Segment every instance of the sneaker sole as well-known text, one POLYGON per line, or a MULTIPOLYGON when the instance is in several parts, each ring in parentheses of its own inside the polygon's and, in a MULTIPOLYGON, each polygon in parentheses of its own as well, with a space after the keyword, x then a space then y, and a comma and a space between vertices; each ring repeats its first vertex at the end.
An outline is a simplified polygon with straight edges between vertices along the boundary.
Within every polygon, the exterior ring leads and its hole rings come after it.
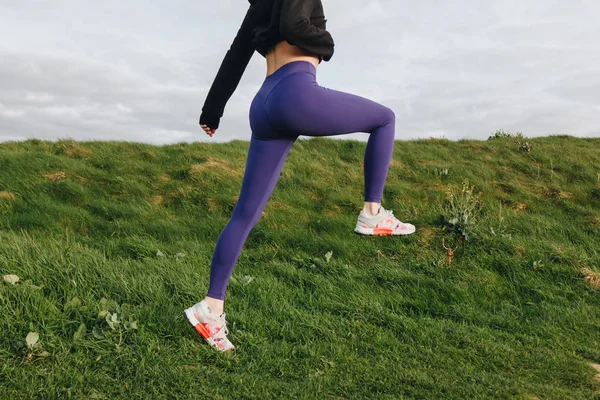
POLYGON ((401 236, 408 235, 414 233, 416 229, 409 230, 405 232, 393 232, 393 230, 388 228, 370 228, 356 227, 354 231, 359 234, 373 236, 396 236, 403 235, 401 236))

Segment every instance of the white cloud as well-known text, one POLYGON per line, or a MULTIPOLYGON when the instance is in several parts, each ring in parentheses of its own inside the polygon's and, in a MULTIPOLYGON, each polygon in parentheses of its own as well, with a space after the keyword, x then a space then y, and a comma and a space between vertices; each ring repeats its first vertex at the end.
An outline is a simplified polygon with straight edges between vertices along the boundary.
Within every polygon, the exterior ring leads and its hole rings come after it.
POLYGON ((26 111, 22 110, 18 110, 9 108, 0 103, 0 117, 10 119, 8 118, 12 119, 24 116, 26 111))
POLYGON ((120 103, 116 104, 116 109, 121 112, 126 114, 130 114, 134 111, 131 108, 124 105, 120 103))
MULTIPOLYGON (((336 42, 334 59, 319 66, 318 80, 321 85, 367 97, 391 107, 397 114, 397 139, 437 136, 451 138, 485 138, 496 129, 520 130, 532 136, 567 133, 578 136, 600 136, 600 123, 596 122, 600 103, 600 54, 597 50, 600 33, 595 17, 600 11, 600 3, 584 0, 578 2, 522 0, 458 0, 451 2, 392 0, 326 0, 324 6, 329 28, 336 42)), ((217 134, 211 139, 198 128, 198 117, 208 89, 245 13, 247 4, 233 1, 205 2, 182 0, 172 3, 109 0, 85 4, 71 0, 11 0, 0 3, 0 141, 27 137, 141 141, 159 144, 181 141, 223 141, 249 138, 248 108, 265 75, 265 61, 256 53, 227 107, 217 134)), ((366 140, 366 133, 336 137, 366 140)))
POLYGON ((54 100, 54 96, 48 93, 37 93, 27 92, 29 93, 25 93, 25 100, 32 103, 48 103, 53 101, 54 100))

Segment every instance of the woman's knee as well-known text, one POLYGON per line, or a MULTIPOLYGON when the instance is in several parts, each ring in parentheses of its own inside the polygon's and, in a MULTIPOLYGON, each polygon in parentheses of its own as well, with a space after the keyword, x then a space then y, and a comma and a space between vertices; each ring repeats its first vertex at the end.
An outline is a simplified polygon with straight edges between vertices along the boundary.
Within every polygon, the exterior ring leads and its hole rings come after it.
POLYGON ((231 218, 238 226, 245 230, 250 230, 257 223, 260 218, 262 214, 262 207, 258 207, 247 204, 239 204, 239 200, 234 209, 231 218))
POLYGON ((385 106, 381 106, 383 107, 383 124, 394 124, 396 119, 394 111, 390 108, 385 106))

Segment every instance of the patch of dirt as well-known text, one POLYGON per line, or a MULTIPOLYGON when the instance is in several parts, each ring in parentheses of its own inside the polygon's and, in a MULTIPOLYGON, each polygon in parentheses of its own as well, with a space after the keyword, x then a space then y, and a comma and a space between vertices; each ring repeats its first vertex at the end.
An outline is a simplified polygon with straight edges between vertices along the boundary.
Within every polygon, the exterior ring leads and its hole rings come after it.
POLYGON ((533 186, 529 183, 520 179, 515 179, 515 181, 520 187, 529 189, 530 188, 533 186))
POLYGON ((579 270, 580 274, 584 276, 584 281, 594 288, 600 289, 600 273, 596 272, 584 267, 579 270))
POLYGON ((93 154, 92 150, 86 147, 77 144, 73 144, 64 150, 64 154, 68 157, 75 158, 88 158, 93 154))
POLYGON ((574 196, 572 194, 568 192, 564 192, 559 189, 552 187, 542 187, 542 192, 545 197, 551 197, 561 201, 566 199, 570 199, 574 196))
POLYGON ((404 164, 392 158, 390 162, 390 167, 396 168, 398 169, 402 169, 404 168, 404 164))
POLYGON ((424 188, 422 184, 421 187, 423 190, 428 189, 437 190, 435 191, 445 192, 447 188, 447 185, 440 183, 434 183, 430 184, 427 184, 426 188, 425 186, 424 188))
POLYGON ((492 148, 476 144, 470 144, 466 146, 467 148, 472 150, 476 152, 481 152, 494 153, 497 151, 493 148, 492 148))
POLYGON ((304 223, 308 223, 310 220, 309 216, 305 215, 301 215, 296 217, 296 220, 304 223))
POLYGON ((324 215, 327 216, 334 216, 339 215, 342 211, 342 210, 339 206, 335 205, 334 206, 324 211, 324 215))
POLYGON ((159 179, 159 180, 161 183, 165 183, 170 181, 170 178, 168 174, 162 173, 159 179))
POLYGON ((174 200, 178 198, 182 198, 184 199, 188 198, 189 192, 194 189, 193 188, 192 186, 188 185, 186 186, 177 188, 176 190, 169 192, 167 196, 170 200, 174 200))
POLYGON ((290 206, 286 203, 280 201, 274 200, 269 200, 266 206, 267 209, 280 210, 285 210, 290 209, 290 206))
POLYGON ((420 160, 419 162, 420 164, 425 166, 428 165, 434 165, 438 166, 439 162, 440 161, 434 160, 420 160))
POLYGON ((214 157, 209 157, 204 163, 200 164, 194 164, 190 167, 189 172, 190 176, 195 176, 207 170, 215 170, 229 173, 234 175, 238 177, 241 177, 243 170, 241 167, 235 166, 228 162, 224 160, 214 157))
POLYGON ((518 257, 521 257, 525 254, 526 248, 520 245, 518 245, 513 248, 513 254, 518 257))
POLYGON ((311 200, 316 201, 318 201, 322 199, 322 198, 319 194, 312 191, 311 190, 310 195, 311 200))
POLYGON ((595 379, 600 381, 600 364, 596 364, 596 363, 589 362, 588 365, 592 367, 596 372, 595 379))
POLYGON ((280 174, 280 180, 281 178, 290 179, 292 176, 292 171, 288 168, 283 168, 283 169, 280 174))
POLYGON ((162 205, 164 202, 164 197, 161 195, 154 195, 156 196, 152 196, 149 201, 150 203, 156 206, 162 205))
POLYGON ((9 201, 14 200, 15 196, 13 193, 6 191, 0 191, 0 199, 4 199, 9 200, 9 201))
POLYGON ((215 211, 218 209, 218 205, 217 203, 214 199, 210 198, 207 199, 208 210, 211 211, 215 211))
POLYGON ((424 246, 429 245, 434 235, 434 230, 431 228, 424 227, 419 229, 418 228, 419 237, 418 241, 417 241, 419 245, 424 246))
POLYGON ((48 172, 43 176, 47 177, 45 178, 54 182, 66 178, 66 176, 65 172, 61 171, 56 171, 54 172, 48 172))
POLYGON ((155 160, 158 158, 155 152, 154 152, 150 150, 144 150, 142 153, 142 157, 147 159, 148 160, 155 160))
POLYGON ((513 208, 518 211, 522 211, 527 209, 527 205, 524 203, 516 203, 513 208))

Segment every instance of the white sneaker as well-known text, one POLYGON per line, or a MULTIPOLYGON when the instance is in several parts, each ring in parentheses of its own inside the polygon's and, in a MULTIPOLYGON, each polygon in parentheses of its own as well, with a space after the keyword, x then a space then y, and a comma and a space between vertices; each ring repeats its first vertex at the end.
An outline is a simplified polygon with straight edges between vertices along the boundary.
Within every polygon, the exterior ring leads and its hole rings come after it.
POLYGON ((368 235, 384 236, 391 235, 406 235, 414 233, 416 229, 414 225, 402 222, 393 215, 393 211, 385 209, 381 206, 379 212, 376 216, 368 216, 362 209, 358 217, 357 223, 354 231, 359 234, 368 235))
POLYGON ((185 314, 189 321, 196 330, 208 343, 210 345, 221 351, 226 351, 234 349, 235 347, 227 338, 228 331, 225 318, 225 313, 221 314, 221 316, 217 316, 211 313, 208 305, 204 299, 202 301, 185 310, 185 314))

